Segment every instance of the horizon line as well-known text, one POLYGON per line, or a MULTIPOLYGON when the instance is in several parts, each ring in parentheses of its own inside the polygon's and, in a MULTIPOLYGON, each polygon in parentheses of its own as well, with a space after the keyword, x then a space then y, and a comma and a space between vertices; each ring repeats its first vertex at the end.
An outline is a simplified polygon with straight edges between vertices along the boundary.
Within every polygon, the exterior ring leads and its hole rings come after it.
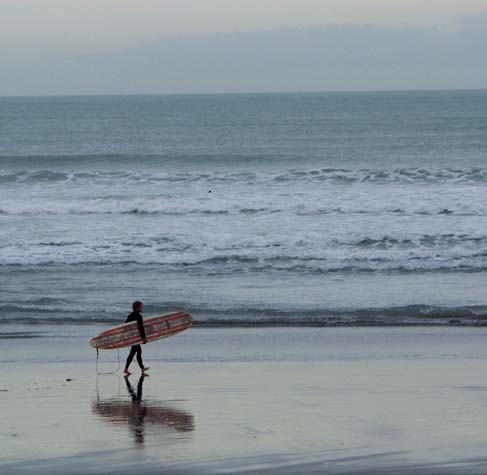
POLYGON ((42 95, 34 94, 28 94, 0 95, 0 99, 31 98, 62 98, 101 97, 129 97, 152 96, 208 96, 237 95, 294 95, 299 94, 303 95, 312 94, 358 94, 369 93, 373 94, 388 93, 454 92, 486 92, 487 88, 421 88, 419 89, 359 89, 300 91, 269 91, 211 92, 161 92, 107 93, 49 94, 42 95))

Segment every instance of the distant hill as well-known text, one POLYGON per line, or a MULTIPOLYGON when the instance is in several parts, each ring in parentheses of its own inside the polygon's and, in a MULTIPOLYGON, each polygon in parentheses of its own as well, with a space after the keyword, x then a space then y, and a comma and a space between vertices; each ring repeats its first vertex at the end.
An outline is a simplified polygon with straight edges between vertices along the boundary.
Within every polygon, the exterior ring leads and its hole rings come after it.
POLYGON ((0 95, 179 93, 302 91, 479 88, 487 88, 487 58, 483 50, 487 40, 487 21, 481 21, 477 18, 475 22, 464 22, 459 30, 449 31, 381 28, 374 26, 340 26, 306 29, 284 29, 271 31, 234 33, 211 36, 193 36, 164 38, 126 50, 110 54, 78 57, 52 63, 33 66, 1 65, 0 95))

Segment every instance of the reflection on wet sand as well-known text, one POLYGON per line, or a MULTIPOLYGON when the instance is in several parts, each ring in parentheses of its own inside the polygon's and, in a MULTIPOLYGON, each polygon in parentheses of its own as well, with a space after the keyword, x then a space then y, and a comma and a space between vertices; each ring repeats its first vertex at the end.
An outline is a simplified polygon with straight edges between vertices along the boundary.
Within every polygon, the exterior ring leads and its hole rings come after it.
POLYGON ((124 377, 128 393, 131 399, 130 401, 125 400, 120 397, 102 400, 99 396, 92 404, 92 411, 94 415, 114 426, 128 425, 134 437, 135 442, 139 444, 144 444, 146 424, 150 424, 152 432, 155 431, 166 432, 168 428, 180 432, 189 432, 194 430, 194 418, 191 413, 171 407, 166 403, 155 400, 143 401, 143 385, 145 377, 143 374, 139 380, 135 390, 131 383, 128 376, 124 377))

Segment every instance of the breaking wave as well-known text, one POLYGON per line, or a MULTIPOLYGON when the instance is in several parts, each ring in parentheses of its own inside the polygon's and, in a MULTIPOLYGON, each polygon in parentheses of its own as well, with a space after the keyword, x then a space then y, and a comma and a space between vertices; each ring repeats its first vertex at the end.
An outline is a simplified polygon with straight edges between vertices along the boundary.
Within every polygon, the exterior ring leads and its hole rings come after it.
POLYGON ((60 216, 64 215, 123 216, 127 215, 138 216, 189 216, 194 215, 207 216, 216 215, 243 216, 288 214, 311 217, 353 215, 416 216, 487 216, 487 203, 479 193, 467 202, 462 202, 455 196, 429 201, 414 200, 408 196, 393 202, 374 200, 366 196, 354 195, 345 203, 338 205, 334 199, 327 196, 312 195, 299 197, 291 194, 276 197, 272 196, 256 198, 245 203, 238 195, 227 195, 198 198, 194 197, 156 196, 149 198, 120 198, 116 197, 82 198, 75 199, 67 197, 63 200, 37 199, 30 201, 13 198, 5 198, 0 203, 0 215, 9 216, 60 216))
POLYGON ((391 170, 377 169, 358 169, 317 168, 313 169, 291 169, 283 172, 215 171, 166 171, 143 172, 139 171, 66 171, 40 170, 6 171, 0 172, 0 184, 35 184, 78 183, 107 184, 112 182, 141 183, 195 183, 200 182, 210 184, 228 183, 249 184, 311 183, 351 184, 355 183, 386 184, 468 184, 480 184, 487 183, 487 168, 454 169, 450 168, 437 169, 421 168, 400 168, 391 170))
MULTIPOLYGON (((487 325, 487 306, 442 307, 423 305, 408 305, 399 307, 348 309, 337 309, 317 308, 313 309, 291 308, 286 309, 258 307, 231 307, 227 308, 195 307, 185 307, 193 314, 196 326, 317 326, 321 327, 334 326, 396 326, 419 325, 487 325)), ((81 325, 97 323, 118 324, 122 321, 123 310, 117 314, 112 311, 94 316, 92 311, 67 305, 41 305, 35 306, 28 304, 5 305, 0 305, 0 325, 4 324, 67 325, 81 325)), ((156 314, 167 312, 168 311, 152 312, 156 314)))
POLYGON ((266 236, 251 236, 163 235, 159 235, 102 239, 86 235, 85 241, 60 239, 23 241, 0 244, 0 266, 55 266, 64 265, 75 266, 146 265, 156 266, 166 272, 193 272, 207 274, 274 273, 312 274, 331 273, 378 272, 477 272, 487 270, 487 235, 480 233, 453 233, 396 235, 372 234, 320 234, 303 232, 299 235, 281 236, 274 234, 266 236))

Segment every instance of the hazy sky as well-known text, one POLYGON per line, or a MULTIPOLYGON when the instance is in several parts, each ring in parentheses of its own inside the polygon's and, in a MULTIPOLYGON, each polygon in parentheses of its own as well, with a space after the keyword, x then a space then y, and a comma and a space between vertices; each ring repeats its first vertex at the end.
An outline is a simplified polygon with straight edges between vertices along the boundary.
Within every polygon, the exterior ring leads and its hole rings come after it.
POLYGON ((487 0, 0 0, 0 61, 19 63, 49 60, 56 57, 92 53, 122 49, 163 36, 271 29, 282 27, 303 27, 334 24, 377 24, 387 26, 413 26, 454 28, 459 16, 473 14, 487 9, 487 0))
POLYGON ((107 93, 241 92, 284 91, 487 88, 487 64, 484 51, 487 40, 487 0, 0 0, 0 95, 102 94, 107 93))

